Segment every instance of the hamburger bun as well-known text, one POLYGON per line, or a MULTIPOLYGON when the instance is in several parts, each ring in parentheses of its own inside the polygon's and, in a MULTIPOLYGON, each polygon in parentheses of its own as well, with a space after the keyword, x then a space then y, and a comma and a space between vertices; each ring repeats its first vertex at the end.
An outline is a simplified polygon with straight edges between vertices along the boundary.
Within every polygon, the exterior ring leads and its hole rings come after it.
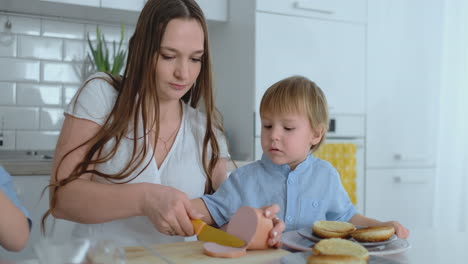
POLYGON ((352 232, 351 235, 354 239, 360 242, 378 242, 385 241, 391 238, 392 236, 395 232, 395 230, 393 226, 377 226, 373 227, 370 227, 358 229, 352 232))
POLYGON ((307 260, 307 264, 365 264, 368 262, 365 260, 354 256, 338 255, 311 255, 313 256, 309 256, 307 260))
POLYGON ((322 255, 326 255, 351 256, 367 262, 369 255, 368 250, 359 244, 348 240, 337 238, 331 238, 329 239, 324 239, 315 244, 312 250, 313 255, 318 256, 322 255))
POLYGON ((352 224, 347 222, 337 221, 330 221, 323 220, 319 221, 316 221, 313 225, 312 229, 313 233, 320 237, 325 238, 345 238, 349 237, 350 233, 354 231, 357 228, 352 224))

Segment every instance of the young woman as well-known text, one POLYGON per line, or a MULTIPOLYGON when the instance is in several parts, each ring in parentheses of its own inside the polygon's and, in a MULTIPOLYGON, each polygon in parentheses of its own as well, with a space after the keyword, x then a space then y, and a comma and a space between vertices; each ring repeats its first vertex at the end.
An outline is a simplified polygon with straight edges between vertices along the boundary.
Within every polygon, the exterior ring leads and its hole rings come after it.
POLYGON ((43 226, 48 215, 76 222, 75 235, 94 235, 115 240, 124 244, 170 242, 180 241, 182 236, 194 235, 190 219, 200 217, 192 208, 189 199, 213 192, 226 178, 226 160, 229 156, 223 131, 214 103, 206 20, 200 8, 194 0, 148 0, 140 15, 134 35, 130 38, 127 64, 123 76, 119 77, 101 73, 91 76, 84 84, 65 111, 65 119, 56 149, 54 164, 54 173, 51 177, 50 194, 50 208, 43 218, 43 226), (201 105, 204 109, 204 114, 198 110, 201 105))

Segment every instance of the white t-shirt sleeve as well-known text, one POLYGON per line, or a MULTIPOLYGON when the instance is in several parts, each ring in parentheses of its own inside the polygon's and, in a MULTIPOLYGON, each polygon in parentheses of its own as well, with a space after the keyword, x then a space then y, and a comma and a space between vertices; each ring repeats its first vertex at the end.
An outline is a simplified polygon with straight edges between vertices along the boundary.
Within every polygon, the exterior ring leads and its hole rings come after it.
POLYGON ((93 121, 101 125, 103 125, 107 117, 111 111, 115 103, 117 92, 114 87, 104 80, 95 77, 109 78, 103 73, 96 73, 91 76, 88 83, 77 92, 65 109, 65 113, 75 117, 93 121))
POLYGON ((223 158, 229 159, 230 157, 230 155, 228 151, 228 148, 225 135, 220 131, 217 129, 215 129, 216 137, 218 142, 220 153, 220 157, 223 158))

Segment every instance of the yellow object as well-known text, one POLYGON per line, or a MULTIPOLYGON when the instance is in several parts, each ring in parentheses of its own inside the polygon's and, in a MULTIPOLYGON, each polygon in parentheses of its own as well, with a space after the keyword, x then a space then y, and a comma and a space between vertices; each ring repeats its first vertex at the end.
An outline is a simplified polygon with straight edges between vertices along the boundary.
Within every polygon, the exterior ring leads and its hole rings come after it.
POLYGON ((340 176, 343 185, 348 194, 351 201, 355 206, 357 204, 356 185, 356 145, 351 143, 328 143, 321 146, 313 155, 319 158, 325 160, 331 163, 337 170, 340 176))
POLYGON ((207 242, 214 242, 221 245, 225 246, 234 247, 242 247, 246 244, 244 241, 228 233, 216 228, 212 227, 208 225, 204 222, 200 220, 196 219, 192 219, 192 224, 194 228, 194 231, 197 236, 199 240, 207 242))

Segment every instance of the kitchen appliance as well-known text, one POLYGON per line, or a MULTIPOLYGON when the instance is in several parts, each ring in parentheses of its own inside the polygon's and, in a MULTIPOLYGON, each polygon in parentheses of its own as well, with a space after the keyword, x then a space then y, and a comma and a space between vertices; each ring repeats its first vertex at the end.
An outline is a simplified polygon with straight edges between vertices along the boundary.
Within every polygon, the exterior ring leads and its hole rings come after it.
POLYGON ((317 157, 328 161, 338 170, 342 182, 352 201, 359 213, 364 214, 365 203, 365 199, 364 195, 365 191, 365 116, 356 114, 332 114, 330 117, 329 131, 327 133, 325 143, 313 155, 317 157))

